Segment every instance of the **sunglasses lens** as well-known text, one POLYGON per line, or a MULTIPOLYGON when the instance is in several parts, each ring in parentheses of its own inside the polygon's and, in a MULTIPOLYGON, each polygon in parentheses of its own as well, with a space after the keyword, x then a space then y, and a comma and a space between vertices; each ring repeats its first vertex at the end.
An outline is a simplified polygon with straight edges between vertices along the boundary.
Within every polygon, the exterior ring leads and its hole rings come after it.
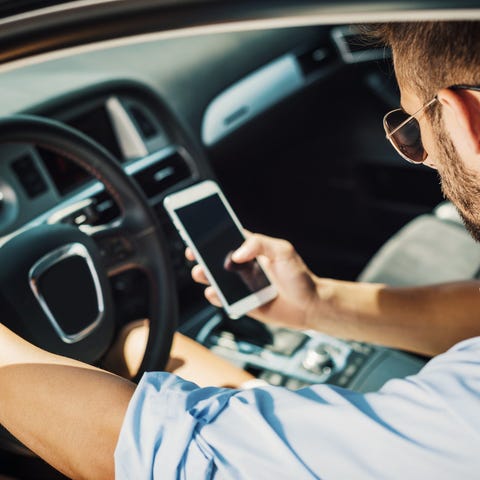
POLYGON ((427 156, 422 144, 420 131, 420 127, 417 120, 402 110, 395 110, 387 115, 385 119, 385 127, 391 141, 399 153, 410 161, 416 163, 421 163, 425 160, 427 156), (396 131, 395 129, 410 118, 408 122, 396 131), (394 131, 396 133, 389 134, 394 131))

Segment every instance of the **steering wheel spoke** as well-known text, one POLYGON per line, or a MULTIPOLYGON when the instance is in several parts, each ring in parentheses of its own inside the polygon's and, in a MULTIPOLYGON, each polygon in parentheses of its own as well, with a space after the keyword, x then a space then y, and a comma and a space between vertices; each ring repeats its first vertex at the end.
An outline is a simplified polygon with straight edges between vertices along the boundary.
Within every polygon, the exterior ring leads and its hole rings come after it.
POLYGON ((99 228, 95 228, 92 232, 88 232, 97 245, 104 263, 108 276, 112 276, 132 268, 140 267, 138 247, 135 241, 135 237, 126 227, 123 221, 113 223, 115 224, 102 226, 99 228))

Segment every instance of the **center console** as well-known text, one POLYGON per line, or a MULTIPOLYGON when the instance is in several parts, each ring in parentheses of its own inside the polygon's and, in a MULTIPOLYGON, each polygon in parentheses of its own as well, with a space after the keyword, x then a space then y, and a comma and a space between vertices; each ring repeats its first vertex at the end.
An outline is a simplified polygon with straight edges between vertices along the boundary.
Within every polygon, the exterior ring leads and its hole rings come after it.
POLYGON ((419 372, 426 360, 414 355, 365 343, 347 341, 314 331, 299 331, 280 327, 266 326, 247 317, 237 320, 226 319, 221 312, 216 312, 206 321, 196 335, 196 339, 221 357, 248 371, 257 377, 273 385, 286 387, 293 390, 314 384, 326 383, 363 392, 378 390, 390 378, 400 378, 419 372))

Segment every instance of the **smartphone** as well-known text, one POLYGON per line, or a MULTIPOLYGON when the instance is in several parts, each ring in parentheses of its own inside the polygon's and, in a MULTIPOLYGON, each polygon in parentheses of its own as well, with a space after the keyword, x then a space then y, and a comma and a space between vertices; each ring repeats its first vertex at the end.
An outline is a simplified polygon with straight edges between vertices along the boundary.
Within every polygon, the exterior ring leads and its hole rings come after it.
POLYGON ((241 225, 218 185, 212 181, 205 181, 170 195, 163 200, 165 208, 187 246, 191 248, 198 262, 203 268, 210 283, 217 293, 227 314, 232 318, 238 318, 275 298, 277 291, 257 260, 239 264, 232 261, 231 255, 246 240, 241 225))

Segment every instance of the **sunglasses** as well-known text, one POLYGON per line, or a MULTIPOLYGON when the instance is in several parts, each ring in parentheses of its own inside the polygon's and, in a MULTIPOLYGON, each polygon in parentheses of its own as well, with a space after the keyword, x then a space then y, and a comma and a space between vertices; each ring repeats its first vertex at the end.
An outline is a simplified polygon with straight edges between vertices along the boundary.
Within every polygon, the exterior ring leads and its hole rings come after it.
MULTIPOLYGON (((410 115, 401 108, 389 112, 384 116, 383 123, 387 138, 392 144, 396 151, 406 160, 411 163, 418 164, 424 163, 428 156, 422 144, 420 126, 416 117, 438 101, 437 96, 435 96, 412 115, 410 115)), ((448 88, 452 90, 471 90, 480 91, 480 86, 455 85, 448 88)))

